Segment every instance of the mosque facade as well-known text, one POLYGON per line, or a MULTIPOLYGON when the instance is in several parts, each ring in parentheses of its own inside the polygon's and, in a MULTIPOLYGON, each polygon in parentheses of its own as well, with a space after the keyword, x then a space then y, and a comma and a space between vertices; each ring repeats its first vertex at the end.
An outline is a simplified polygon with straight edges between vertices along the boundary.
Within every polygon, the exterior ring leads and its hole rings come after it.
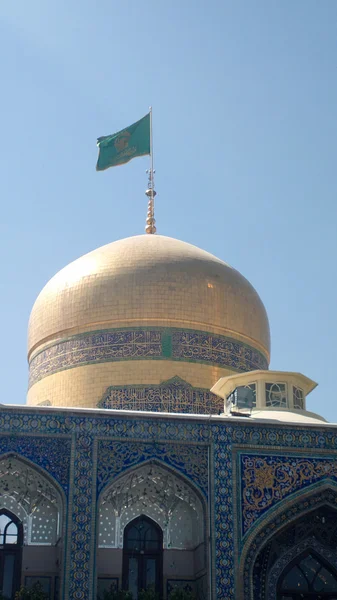
POLYGON ((21 584, 29 588, 39 581, 49 600, 91 600, 104 597, 106 591, 128 590, 138 600, 143 589, 163 600, 174 598, 177 590, 199 600, 337 600, 337 428, 306 409, 306 397, 317 384, 301 373, 269 371, 270 341, 268 317, 256 290, 240 273, 216 257, 189 244, 159 235, 140 235, 109 244, 76 260, 53 277, 38 296, 30 317, 28 339, 29 387, 26 406, 0 405, 0 588, 5 599, 12 600, 21 584))

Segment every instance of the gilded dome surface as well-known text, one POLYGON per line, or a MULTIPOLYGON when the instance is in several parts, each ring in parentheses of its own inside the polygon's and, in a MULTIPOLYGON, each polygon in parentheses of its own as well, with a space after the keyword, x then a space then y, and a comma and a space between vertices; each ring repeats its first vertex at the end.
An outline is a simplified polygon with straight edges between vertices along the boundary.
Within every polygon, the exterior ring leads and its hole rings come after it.
POLYGON ((252 286, 239 272, 211 254, 187 243, 159 235, 139 235, 108 244, 85 255, 71 263, 55 275, 42 290, 33 307, 29 324, 28 349, 29 353, 41 344, 56 336, 63 336, 80 329, 84 331, 90 328, 100 329, 125 323, 154 322, 175 322, 177 327, 183 326, 205 330, 212 329, 240 335, 254 343, 268 356, 270 351, 269 325, 265 309, 258 295, 252 286))
POLYGON ((256 291, 240 273, 214 256, 190 244, 160 235, 139 235, 108 244, 79 258, 57 273, 46 285, 35 302, 29 322, 28 355, 30 366, 30 388, 27 401, 32 404, 48 403, 59 406, 116 407, 115 398, 123 398, 116 406, 129 409, 141 405, 125 398, 152 397, 153 401, 149 410, 156 410, 156 396, 174 399, 176 413, 180 410, 176 397, 195 397, 197 389, 208 398, 210 389, 218 378, 236 372, 268 368, 270 347, 269 326, 265 309, 256 291), (161 385, 169 382, 170 391, 151 387, 161 385), (184 385, 183 391, 172 393, 171 383, 174 387, 184 385), (149 385, 150 389, 140 392, 139 386, 149 385), (137 386, 129 393, 124 386, 137 386))

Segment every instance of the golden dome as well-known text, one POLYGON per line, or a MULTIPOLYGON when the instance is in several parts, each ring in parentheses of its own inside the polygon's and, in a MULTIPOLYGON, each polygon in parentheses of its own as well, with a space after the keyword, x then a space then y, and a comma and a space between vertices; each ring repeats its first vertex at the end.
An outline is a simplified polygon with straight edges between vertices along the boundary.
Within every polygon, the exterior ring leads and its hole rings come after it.
MULTIPOLYGON (((251 284, 237 271, 211 254, 187 243, 159 235, 140 235, 108 244, 83 256, 60 271, 46 285, 35 302, 29 322, 28 357, 35 374, 32 381, 33 389, 60 372, 65 379, 74 378, 79 369, 89 365, 87 381, 92 381, 94 369, 102 370, 102 362, 109 365, 110 385, 125 383, 151 382, 151 372, 156 373, 154 378, 159 384, 167 375, 183 377, 182 367, 173 361, 192 363, 196 373, 203 367, 208 367, 205 388, 219 374, 251 369, 244 364, 249 352, 253 363, 259 355, 261 364, 252 364, 251 368, 266 368, 269 361, 270 341, 268 320, 264 306, 251 284), (162 355, 158 356, 149 342, 147 350, 135 350, 134 356, 127 343, 127 334, 141 331, 148 336, 159 330, 163 333, 162 355), (222 345, 222 355, 230 353, 229 342, 240 357, 239 363, 222 363, 208 354, 203 361, 203 349, 208 339, 203 333, 213 334, 211 344, 222 345), (100 332, 110 336, 117 331, 124 336, 125 345, 120 356, 115 347, 110 356, 107 352, 108 339, 101 342, 100 350, 88 355, 88 348, 96 344, 100 332), (187 350, 176 349, 175 332, 199 335, 187 350), (121 365, 123 358, 135 360, 126 367, 121 365), (164 362, 174 363, 169 373, 164 362), (70 364, 64 358, 65 353, 72 356, 70 364), (160 365, 154 365, 158 358, 163 359, 160 365), (151 366, 147 361, 152 357, 151 366)), ((29 396, 29 403, 42 403, 47 392, 44 385, 41 394, 29 396)), ((189 365, 189 384, 195 385, 189 365)), ((88 404, 97 405, 97 398, 88 404)), ((66 389, 63 378, 61 387, 66 389)))

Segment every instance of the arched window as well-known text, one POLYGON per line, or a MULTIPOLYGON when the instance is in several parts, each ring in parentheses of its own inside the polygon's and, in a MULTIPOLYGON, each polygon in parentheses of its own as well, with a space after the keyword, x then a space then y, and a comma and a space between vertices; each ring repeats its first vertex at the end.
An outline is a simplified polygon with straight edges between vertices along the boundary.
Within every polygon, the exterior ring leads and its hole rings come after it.
POLYGON ((9 600, 13 600, 20 583, 22 554, 23 536, 23 529, 22 522, 12 513, 6 509, 1 509, 0 514, 0 588, 5 599, 9 600))
POLYGON ((11 517, 6 514, 2 513, 0 516, 0 547, 9 544, 18 544, 18 528, 17 524, 11 517))
POLYGON ((280 577, 278 585, 278 600, 337 600, 337 575, 329 565, 317 554, 310 550, 298 557, 288 565, 280 577))
POLYGON ((163 533, 160 527, 153 521, 146 516, 142 515, 129 523, 124 531, 123 560, 123 589, 129 590, 132 594, 133 600, 137 600, 139 592, 142 590, 151 589, 161 597, 162 593, 162 573, 163 551, 163 533))

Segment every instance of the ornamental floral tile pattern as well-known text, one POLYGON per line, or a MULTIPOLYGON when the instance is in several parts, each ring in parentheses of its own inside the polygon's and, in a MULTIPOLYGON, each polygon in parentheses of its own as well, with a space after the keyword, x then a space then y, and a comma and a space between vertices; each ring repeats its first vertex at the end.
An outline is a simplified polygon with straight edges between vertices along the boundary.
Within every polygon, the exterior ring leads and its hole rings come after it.
POLYGON ((231 428, 214 426, 213 429, 213 439, 218 440, 213 444, 214 478, 214 519, 215 541, 215 574, 216 596, 217 600, 230 600, 235 598, 234 579, 234 550, 233 546, 234 532, 232 497, 233 497, 232 476, 231 443, 231 428))
POLYGON ((204 494, 206 498, 208 494, 208 462, 207 447, 203 446, 190 445, 166 443, 167 444, 153 443, 143 444, 139 443, 121 442, 115 442, 108 440, 100 440, 98 446, 97 489, 98 494, 111 481, 113 477, 118 475, 127 469, 141 464, 146 461, 151 460, 157 460, 175 469, 180 472, 193 482, 204 494))
POLYGON ((4 435, 0 437, 0 456, 6 453, 12 453, 20 457, 21 456, 28 459, 49 473, 60 485, 63 489, 66 495, 68 495, 69 487, 69 470, 70 462, 71 440, 66 438, 57 438, 9 435, 4 435))
POLYGON ((326 478, 337 480, 337 456, 328 458, 276 456, 256 455, 241 455, 240 459, 241 475, 242 521, 242 531, 243 535, 250 529, 256 520, 260 517, 271 507, 294 492, 326 478))
POLYGON ((257 424, 252 422, 249 426, 236 423, 231 429, 232 433, 232 444, 258 445, 287 448, 299 448, 303 449, 308 448, 322 449, 326 450, 330 449, 337 450, 337 429, 331 431, 324 429, 317 429, 294 426, 292 429, 287 426, 280 426, 257 424))
POLYGON ((72 559, 70 563, 69 577, 68 581, 69 585, 69 598, 76 600, 89 599, 92 580, 90 565, 91 531, 92 511, 93 467, 93 440, 91 436, 81 434, 76 436, 76 447, 74 467, 73 504, 71 531, 71 537, 72 559))

